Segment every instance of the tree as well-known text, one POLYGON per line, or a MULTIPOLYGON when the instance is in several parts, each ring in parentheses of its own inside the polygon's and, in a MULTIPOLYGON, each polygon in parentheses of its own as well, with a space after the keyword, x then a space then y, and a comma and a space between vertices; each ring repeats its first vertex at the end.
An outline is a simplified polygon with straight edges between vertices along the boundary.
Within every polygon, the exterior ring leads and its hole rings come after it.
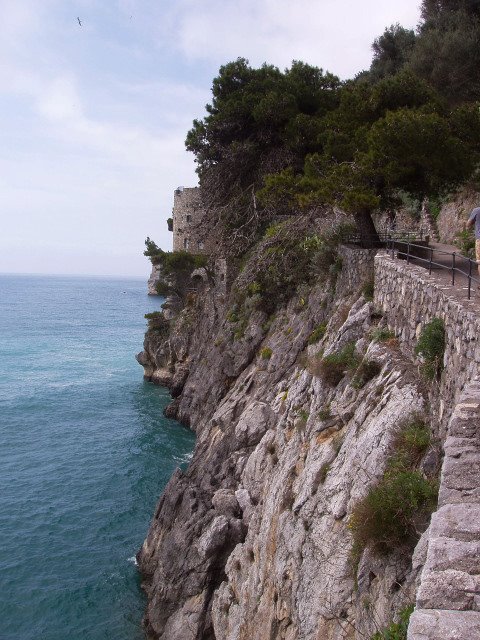
POLYGON ((409 66, 415 74, 426 80, 451 103, 455 104, 480 99, 480 76, 478 71, 480 67, 480 15, 449 9, 438 14, 437 18, 426 21, 410 57, 409 66))
POLYGON ((372 48, 374 53, 372 63, 370 69, 370 76, 374 81, 385 77, 393 75, 403 68, 407 60, 409 55, 415 44, 415 34, 413 30, 403 28, 398 23, 386 29, 383 34, 374 41, 372 48))
POLYGON ((186 140, 187 149, 195 154, 200 181, 207 207, 213 217, 209 227, 220 227, 224 233, 223 240, 241 249, 268 220, 268 212, 262 211, 255 198, 255 192, 263 186, 264 177, 292 166, 301 169, 306 153, 320 148, 319 137, 320 133, 319 122, 326 113, 337 106, 340 83, 337 77, 318 68, 296 61, 283 72, 273 66, 265 64, 258 69, 252 69, 244 58, 239 59, 221 67, 212 87, 212 102, 207 107, 207 114, 203 120, 195 120, 186 140))

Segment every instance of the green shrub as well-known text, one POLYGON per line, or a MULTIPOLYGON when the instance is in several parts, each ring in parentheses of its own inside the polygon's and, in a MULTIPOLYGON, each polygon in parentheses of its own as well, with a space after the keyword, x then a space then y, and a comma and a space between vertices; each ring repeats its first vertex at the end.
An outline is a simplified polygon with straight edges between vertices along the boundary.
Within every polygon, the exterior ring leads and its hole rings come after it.
POLYGON ((373 341, 378 342, 385 342, 394 338, 395 338, 395 333, 387 328, 377 328, 370 333, 371 337, 373 341))
POLYGON ((350 519, 349 527, 352 532, 354 541, 354 548, 362 550, 369 545, 378 553, 385 555, 402 545, 414 545, 418 538, 416 525, 419 515, 426 519, 435 508, 438 488, 433 481, 425 479, 420 472, 394 466, 388 469, 378 484, 370 490, 366 497, 357 504, 350 519))
POLYGON ((475 238, 471 231, 466 229, 456 234, 455 239, 455 246, 460 250, 461 254, 467 257, 474 259, 475 257, 475 238))
POLYGON ((166 281, 160 280, 155 284, 155 289, 158 295, 165 297, 169 296, 171 291, 171 287, 170 286, 166 281))
POLYGON ((172 252, 165 252, 162 257, 162 264, 166 275, 182 272, 190 272, 198 268, 206 266, 208 260, 207 256, 201 255, 197 255, 184 251, 176 251, 172 252))
POLYGON ((380 373, 382 366, 377 361, 364 359, 360 364, 358 368, 352 381, 352 386, 358 389, 362 388, 371 380, 380 373))
POLYGON ((407 640, 407 633, 410 617, 414 609, 414 605, 410 605, 399 612, 399 622, 392 622, 389 626, 373 635, 370 640, 407 640))
POLYGON ((270 359, 273 353, 272 349, 268 347, 265 347, 261 349, 260 354, 261 358, 266 360, 270 359))
POLYGON ((435 318, 425 326, 421 333, 417 344, 415 348, 415 353, 422 356, 424 360, 422 369, 427 378, 432 380, 439 376, 443 368, 443 358, 446 344, 445 339, 445 329, 443 321, 439 318, 435 318))
POLYGON ((430 444, 431 438, 430 430, 421 418, 415 418, 409 421, 399 434, 394 445, 397 452, 394 462, 397 461, 396 464, 401 464, 405 466, 418 464, 425 453, 430 444))
POLYGON ((168 231, 173 232, 173 218, 169 217, 168 219, 167 217, 167 223, 168 231))
POLYGON ((358 558, 363 549, 370 545, 377 553, 385 555, 396 548, 403 545, 414 546, 419 537, 418 528, 425 524, 436 506, 438 483, 430 478, 425 478, 415 467, 420 461, 430 442, 430 435, 428 429, 420 419, 415 418, 402 428, 395 442, 395 453, 389 460, 385 474, 379 481, 354 508, 348 525, 353 535, 353 554, 358 558))
POLYGON ((165 319, 163 312, 159 311, 155 311, 144 315, 145 319, 148 320, 148 329, 164 336, 168 335, 170 327, 169 321, 165 319))
POLYGON ((329 472, 331 467, 330 463, 324 463, 321 467, 319 473, 319 480, 321 484, 325 484, 324 483, 329 472))
POLYGON ((344 376, 347 371, 356 369, 359 363, 359 359, 355 352, 355 342, 349 342, 339 352, 331 354, 322 358, 318 364, 317 374, 328 384, 332 386, 336 386, 344 376))
POLYGON ((301 409, 298 413, 299 418, 304 422, 308 422, 307 421, 309 417, 309 412, 303 409, 301 409))
POLYGON ((361 291, 366 301, 373 301, 374 295, 374 281, 373 279, 364 283, 362 287, 361 291))
POLYGON ((333 416, 332 415, 329 403, 323 407, 317 414, 319 419, 323 421, 329 419, 333 416))
POLYGON ((327 325, 325 324, 320 324, 313 330, 308 339, 308 344, 311 345, 316 343, 321 339, 323 338, 326 332, 327 325))

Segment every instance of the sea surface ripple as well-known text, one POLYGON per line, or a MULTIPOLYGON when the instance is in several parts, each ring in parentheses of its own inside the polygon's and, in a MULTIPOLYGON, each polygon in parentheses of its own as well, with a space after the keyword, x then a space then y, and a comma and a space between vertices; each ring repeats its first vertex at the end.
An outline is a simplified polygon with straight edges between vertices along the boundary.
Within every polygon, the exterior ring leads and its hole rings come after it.
POLYGON ((23 276, 0 275, 0 640, 142 640, 141 618, 145 604, 133 558, 145 536, 157 499, 175 467, 184 465, 193 448, 194 434, 161 415, 169 393, 142 380, 142 371, 133 356, 141 347, 145 326, 144 313, 158 309, 161 301, 147 297, 145 280, 103 278, 23 276))

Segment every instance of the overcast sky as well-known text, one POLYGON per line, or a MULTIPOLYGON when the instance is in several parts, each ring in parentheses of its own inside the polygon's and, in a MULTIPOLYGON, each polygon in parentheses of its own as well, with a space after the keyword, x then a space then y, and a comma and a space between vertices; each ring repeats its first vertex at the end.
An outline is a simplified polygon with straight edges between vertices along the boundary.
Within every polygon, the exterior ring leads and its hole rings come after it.
POLYGON ((266 61, 285 69, 296 58, 348 78, 370 65, 372 41, 394 22, 414 28, 419 20, 419 0, 294 0, 0 0, 0 107, 2 140, 0 147, 0 272, 82 274, 148 275, 148 264, 142 255, 144 238, 149 234, 163 249, 171 249, 171 237, 165 223, 171 213, 174 187, 196 185, 193 157, 184 150, 184 138, 194 118, 204 117, 204 106, 209 100, 211 82, 220 65, 242 56, 256 66, 266 61))

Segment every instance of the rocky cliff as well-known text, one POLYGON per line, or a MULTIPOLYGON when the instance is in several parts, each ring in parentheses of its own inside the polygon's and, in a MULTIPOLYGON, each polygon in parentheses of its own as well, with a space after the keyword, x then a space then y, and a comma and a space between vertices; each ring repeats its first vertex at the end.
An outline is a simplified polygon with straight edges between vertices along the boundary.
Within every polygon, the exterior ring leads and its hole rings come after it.
MULTIPOLYGON (((177 470, 160 499, 146 540, 138 556, 149 601, 145 621, 148 637, 166 640, 244 640, 369 638, 415 600, 416 586, 426 555, 425 522, 417 521, 417 544, 399 545, 379 554, 367 548, 355 553, 352 542, 351 516, 356 506, 385 473, 398 441, 398 434, 411 417, 422 415, 429 422, 428 395, 417 368, 382 327, 383 320, 367 297, 373 273, 373 254, 343 247, 335 264, 344 266, 327 272, 271 314, 253 307, 245 317, 232 312, 232 295, 220 294, 214 278, 201 282, 183 310, 172 322, 168 338, 149 330, 140 359, 147 377, 169 387, 174 398, 167 412, 195 430, 198 438, 193 459, 186 473, 177 470), (333 377, 321 363, 348 351, 354 364, 344 361, 333 377)), ((418 465, 424 476, 438 472, 438 452, 432 444, 418 465)), ((248 263, 231 288, 232 293, 248 269, 248 263)), ((432 425, 432 442, 438 428, 432 425)))

